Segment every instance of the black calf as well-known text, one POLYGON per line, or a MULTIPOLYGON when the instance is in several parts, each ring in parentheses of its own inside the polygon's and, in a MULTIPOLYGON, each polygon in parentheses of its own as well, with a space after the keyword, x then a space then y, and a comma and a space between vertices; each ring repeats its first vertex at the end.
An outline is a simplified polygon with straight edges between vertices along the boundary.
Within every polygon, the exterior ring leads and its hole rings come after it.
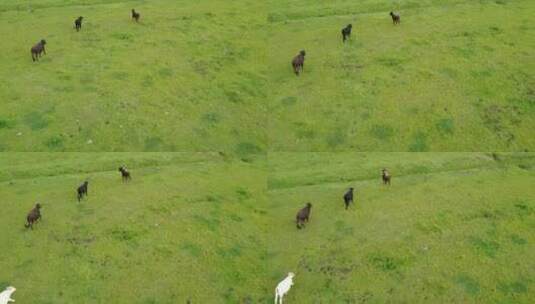
POLYGON ((344 196, 345 208, 347 210, 349 206, 349 204, 353 202, 353 192, 354 188, 351 187, 345 194, 344 196))
POLYGON ((46 52, 45 47, 46 41, 43 39, 31 48, 31 51, 32 59, 34 62, 39 60, 39 57, 41 57, 43 52, 46 56, 46 52))
POLYGON ((81 200, 85 194, 86 197, 88 194, 88 181, 85 181, 82 185, 77 188, 77 195, 78 201, 82 201, 81 200))
POLYGON ((343 37, 343 42, 350 38, 352 28, 352 24, 348 24, 345 28, 343 28, 341 32, 343 37))
POLYGON ((75 28, 77 31, 81 30, 82 26, 82 21, 83 17, 82 16, 78 17, 75 21, 75 28))

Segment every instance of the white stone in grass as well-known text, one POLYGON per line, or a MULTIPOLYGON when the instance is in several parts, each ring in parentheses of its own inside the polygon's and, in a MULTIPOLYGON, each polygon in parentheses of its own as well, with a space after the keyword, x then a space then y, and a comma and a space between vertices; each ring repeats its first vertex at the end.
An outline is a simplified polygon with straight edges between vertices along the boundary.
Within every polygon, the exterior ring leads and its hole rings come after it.
POLYGON ((90 138, 87 142, 87 144, 92 144, 93 142, 90 138))
POLYGON ((18 132, 17 135, 17 136, 21 136, 23 133, 22 132, 18 132))
POLYGON ((11 296, 16 290, 16 288, 11 286, 9 286, 1 293, 0 294, 0 304, 7 304, 10 302, 15 302, 15 300, 11 298, 11 296))

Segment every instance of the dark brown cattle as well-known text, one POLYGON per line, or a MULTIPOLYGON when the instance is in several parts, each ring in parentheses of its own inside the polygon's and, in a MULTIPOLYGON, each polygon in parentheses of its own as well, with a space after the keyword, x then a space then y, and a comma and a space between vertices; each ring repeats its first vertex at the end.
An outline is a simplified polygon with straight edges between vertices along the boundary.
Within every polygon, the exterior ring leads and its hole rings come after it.
POLYGON ((390 185, 391 180, 391 176, 387 170, 388 169, 382 169, 382 178, 383 184, 388 185, 390 185))
POLYGON ((139 21, 140 17, 140 13, 136 12, 133 8, 132 10, 132 19, 137 22, 139 21))
POLYGON ((343 42, 345 42, 350 37, 352 29, 352 24, 348 24, 345 28, 343 28, 341 32, 342 34, 343 42))
POLYGON ((45 47, 46 41, 43 39, 31 48, 31 51, 32 59, 34 62, 39 60, 39 57, 41 57, 43 52, 46 56, 46 52, 45 47))
POLYGON ((354 188, 351 187, 345 194, 344 197, 345 209, 347 210, 349 206, 350 203, 353 203, 353 192, 354 188))
POLYGON ((297 56, 296 55, 292 61, 292 66, 295 73, 298 77, 300 72, 303 72, 304 65, 305 55, 306 54, 304 50, 301 50, 297 56))
POLYGON ((392 12, 390 12, 390 15, 392 19, 394 25, 400 23, 400 15, 398 14, 396 14, 392 12))
POLYGON ((127 167, 122 166, 118 169, 121 173, 123 182, 129 181, 131 178, 130 172, 125 168, 127 167))
POLYGON ((28 213, 27 218, 27 224, 24 225, 26 226, 24 227, 33 229, 33 224, 39 220, 41 219, 40 208, 41 210, 41 206, 38 202, 33 209, 28 213))
POLYGON ((88 181, 85 181, 82 185, 77 188, 77 195, 78 201, 82 201, 81 200, 85 194, 86 197, 88 194, 88 181))
POLYGON ((82 26, 82 21, 83 17, 81 16, 79 17, 75 20, 75 27, 76 31, 77 31, 81 30, 82 26))
POLYGON ((311 203, 307 203, 306 206, 299 211, 296 216, 296 225, 298 229, 304 228, 304 224, 309 221, 309 218, 312 205, 311 203))

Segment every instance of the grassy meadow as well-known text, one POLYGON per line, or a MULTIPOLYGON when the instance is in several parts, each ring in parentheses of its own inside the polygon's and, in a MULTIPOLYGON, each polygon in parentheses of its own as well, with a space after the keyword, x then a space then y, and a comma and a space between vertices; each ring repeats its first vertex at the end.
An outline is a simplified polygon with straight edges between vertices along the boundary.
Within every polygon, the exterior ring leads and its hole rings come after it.
POLYGON ((195 151, 230 151, 244 154, 265 150, 265 77, 261 71, 264 61, 264 44, 260 31, 265 21, 265 12, 256 7, 263 5, 254 1, 204 1, 166 0, 143 1, 65 0, 1 0, 0 5, 0 36, 3 42, 0 62, 0 151, 195 151), (29 48, 43 38, 47 41, 47 53, 39 63, 32 63, 29 48), (82 31, 77 33, 73 28, 74 19, 79 16, 85 16, 82 31), (132 22, 129 12, 133 7, 142 14, 139 25, 132 22))
POLYGON ((531 303, 535 295, 535 158, 534 154, 495 155, 470 153, 273 153, 269 155, 268 202, 269 217, 268 278, 273 286, 290 271, 295 272, 294 285, 288 294, 286 303, 531 303), (295 213, 307 202, 313 203, 310 221, 302 231, 295 228, 295 213), (350 186, 355 188, 355 204, 345 211, 342 196, 350 186), (391 186, 381 185, 380 170, 386 166, 393 176, 391 186))
POLYGON ((388 1, 384 0, 288 1, 272 0, 268 14, 269 32, 269 112, 268 143, 271 151, 425 151, 534 151, 533 128, 535 124, 535 27, 532 21, 535 10, 535 2, 522 0, 471 1, 461 0, 388 1), (302 48, 307 52, 303 74, 298 78, 292 73, 290 61, 302 48), (340 30, 349 23, 353 24, 352 38, 347 44, 342 43, 340 30), (401 25, 393 26, 389 13, 392 9, 401 13, 401 25))
POLYGON ((0 245, 0 291, 10 284, 18 288, 13 297, 19 303, 45 304, 74 303, 184 303, 188 300, 193 303, 266 303, 271 301, 271 286, 267 285, 265 276, 266 244, 264 228, 266 174, 264 157, 252 157, 246 161, 222 157, 217 154, 201 153, 194 154, 180 153, 51 153, 2 153, 0 160, 0 245), (42 203, 42 221, 37 223, 32 230, 24 228, 26 215, 36 202, 42 203), (86 179, 89 181, 89 196, 79 204, 76 199, 76 187, 86 179), (122 183, 117 167, 125 163, 133 175, 131 183, 122 183))
POLYGON ((287 303, 528 303, 534 295, 534 282, 535 154, 447 153, 275 153, 237 158, 214 153, 2 153, 0 160, 0 244, 0 290, 11 284, 18 289, 14 295, 18 303, 188 303, 273 303, 274 286, 290 271, 296 272, 295 284, 287 296, 287 303), (302 231, 295 228, 295 213, 309 200, 313 205, 310 221, 302 231), (43 219, 31 230, 24 228, 25 216, 36 202, 41 202, 43 219), (349 186, 356 187, 355 204, 346 212, 341 196, 349 186), (78 204, 74 189, 85 180, 89 180, 89 197, 78 204), (388 167, 394 178, 390 187, 380 185, 379 170, 388 167), (132 174, 132 181, 124 184, 116 167, 126 163, 132 174))

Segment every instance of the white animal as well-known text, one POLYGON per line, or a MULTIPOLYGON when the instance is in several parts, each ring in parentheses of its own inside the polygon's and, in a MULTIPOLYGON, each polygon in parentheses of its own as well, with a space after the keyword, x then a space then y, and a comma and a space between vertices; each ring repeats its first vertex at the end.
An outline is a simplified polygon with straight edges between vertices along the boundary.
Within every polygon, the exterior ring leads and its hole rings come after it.
POLYGON ((292 272, 289 272, 287 277, 278 284, 275 290, 275 304, 279 304, 278 303, 282 304, 283 302, 283 297, 290 289, 293 284, 293 277, 296 275, 292 272))
POLYGON ((15 300, 11 298, 12 292, 13 294, 16 290, 16 288, 11 286, 9 286, 1 293, 0 294, 0 304, 7 304, 10 302, 15 302, 15 300))

